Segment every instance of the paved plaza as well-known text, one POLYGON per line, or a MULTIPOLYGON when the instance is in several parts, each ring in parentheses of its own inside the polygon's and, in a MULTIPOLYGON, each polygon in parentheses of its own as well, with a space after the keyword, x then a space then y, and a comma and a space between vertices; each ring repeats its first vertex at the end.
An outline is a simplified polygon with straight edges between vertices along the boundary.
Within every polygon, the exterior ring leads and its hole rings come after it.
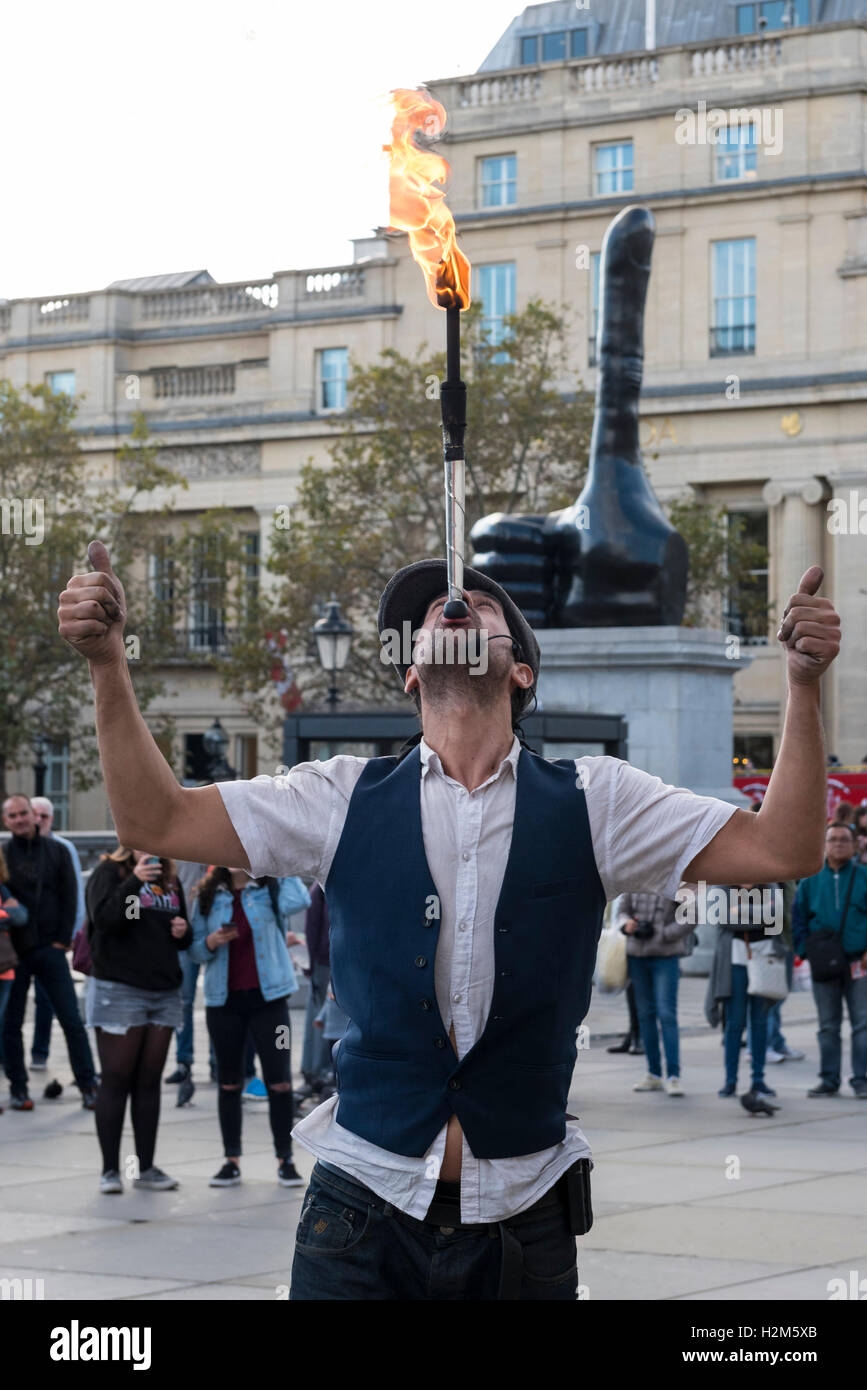
MULTIPOLYGON (((720 1034, 707 1028, 701 1011, 706 980, 686 977, 680 981, 684 1098, 630 1092, 644 1072, 643 1058, 605 1052, 626 1019, 624 996, 595 998, 589 1017, 591 1046, 580 1053, 570 1100, 594 1149, 593 1195, 596 1224, 579 1242, 579 1273, 589 1299, 827 1300, 829 1279, 867 1276, 867 1106, 847 1093, 827 1101, 806 1098, 817 1068, 812 996, 795 994, 784 1004, 784 1030, 790 1044, 808 1052, 806 1061, 767 1067, 782 1109, 773 1119, 749 1117, 736 1099, 720 1100, 716 1093, 723 1080, 720 1034)), ((43 1279, 45 1299, 273 1299, 287 1296, 294 1231, 304 1191, 278 1187, 265 1104, 245 1102, 243 1184, 239 1189, 211 1190, 206 1183, 221 1163, 215 1087, 207 1082, 207 1043, 200 994, 196 1017, 197 1089, 193 1105, 178 1111, 173 1087, 166 1087, 156 1161, 182 1183, 176 1192, 101 1196, 93 1116, 80 1108, 56 1025, 49 1071, 31 1076, 35 1111, 0 1115, 0 1277, 43 1279), (56 1102, 39 1100, 44 1082, 54 1076, 65 1085, 56 1102)), ((295 1065, 304 1015, 296 1010, 292 1019, 295 1065)), ((307 1178, 313 1158, 298 1146, 295 1164, 307 1178)), ((122 1154, 132 1151, 125 1132, 122 1154)), ((748 1080, 744 1058, 741 1090, 748 1080)))

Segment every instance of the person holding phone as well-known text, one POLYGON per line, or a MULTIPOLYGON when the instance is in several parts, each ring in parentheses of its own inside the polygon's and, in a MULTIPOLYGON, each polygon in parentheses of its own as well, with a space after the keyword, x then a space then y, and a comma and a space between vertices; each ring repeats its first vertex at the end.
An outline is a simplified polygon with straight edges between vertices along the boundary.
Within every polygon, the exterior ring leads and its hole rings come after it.
POLYGON ((122 1193, 119 1150, 126 1104, 129 1097, 138 1164, 133 1186, 153 1190, 170 1190, 179 1184, 153 1164, 160 1107, 160 1083, 171 1039, 183 1016, 179 954, 193 941, 183 892, 171 860, 119 846, 112 854, 104 855, 88 882, 86 894, 92 964, 87 993, 87 1024, 95 1029, 102 1074, 96 1102, 96 1126, 104 1164, 99 1188, 104 1193, 122 1193))

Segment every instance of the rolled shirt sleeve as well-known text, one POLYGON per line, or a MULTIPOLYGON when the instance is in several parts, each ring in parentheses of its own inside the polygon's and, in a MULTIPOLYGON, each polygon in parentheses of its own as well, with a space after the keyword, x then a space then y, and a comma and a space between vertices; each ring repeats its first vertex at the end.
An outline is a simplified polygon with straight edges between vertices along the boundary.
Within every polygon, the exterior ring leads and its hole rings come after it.
POLYGON ((606 756, 576 759, 576 769, 585 789, 594 853, 603 887, 609 900, 625 893, 647 891, 673 899, 687 866, 730 819, 737 807, 716 798, 699 796, 685 788, 672 786, 624 761, 606 756))
POLYGON ((324 762, 300 763, 286 774, 272 777, 263 775, 249 780, 217 783, 227 812, 247 855, 253 876, 296 877, 325 882, 341 833, 351 793, 368 759, 342 755, 324 762))

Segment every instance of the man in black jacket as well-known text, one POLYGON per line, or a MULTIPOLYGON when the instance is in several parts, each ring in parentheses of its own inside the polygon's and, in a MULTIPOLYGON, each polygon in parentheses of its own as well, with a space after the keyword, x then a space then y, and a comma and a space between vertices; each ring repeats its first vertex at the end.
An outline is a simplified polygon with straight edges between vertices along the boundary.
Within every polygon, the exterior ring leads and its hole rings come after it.
POLYGON ((44 986, 66 1038, 70 1063, 86 1109, 94 1108, 96 1088, 94 1065, 86 1032, 80 1016, 66 953, 71 943, 77 908, 77 883, 72 860, 64 845, 52 837, 43 837, 28 797, 16 793, 3 803, 3 820, 12 837, 6 848, 10 891, 28 908, 28 923, 10 932, 19 960, 5 1015, 3 1038, 6 1074, 9 1079, 12 1109, 33 1110, 33 1103, 28 1093, 22 1030, 28 990, 32 976, 40 980, 44 986))

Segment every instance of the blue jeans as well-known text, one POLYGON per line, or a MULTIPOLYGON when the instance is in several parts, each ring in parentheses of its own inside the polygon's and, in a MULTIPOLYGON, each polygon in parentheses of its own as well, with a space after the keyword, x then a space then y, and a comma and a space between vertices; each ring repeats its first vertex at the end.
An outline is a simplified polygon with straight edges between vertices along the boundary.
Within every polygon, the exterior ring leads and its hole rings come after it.
POLYGON ((0 1065, 4 1064, 4 1053, 2 1043, 3 1024, 6 1007, 13 983, 13 979, 0 979, 0 1065))
POLYGON ((659 1035, 661 1029, 667 1077, 678 1077, 680 1073, 679 1052, 679 1032, 677 1018, 677 998, 680 966, 679 957, 644 957, 628 956, 628 970, 633 986, 642 1040, 646 1054, 648 1073, 660 1079, 662 1075, 659 1035))
POLYGON ((767 1022, 768 1016, 767 999, 747 993, 748 975, 746 965, 732 965, 732 993, 727 1003, 725 1021, 724 1046, 726 1085, 736 1086, 742 1038, 748 1015, 750 1028, 752 1067, 752 1085, 763 1084, 767 1039, 767 1022))
POLYGON ((828 1085, 838 1088, 841 1080, 842 1044, 841 1035, 843 1004, 845 998, 851 1026, 851 1058, 853 1075, 849 1082, 867 1082, 867 976, 854 981, 848 972, 842 979, 818 982, 813 980, 813 992, 818 1014, 819 1028, 817 1034, 820 1052, 820 1079, 828 1085))
POLYGON ((313 964, 308 982, 309 986, 306 1007, 301 1067, 301 1071, 305 1080, 309 1082, 321 1077, 332 1068, 329 1045, 322 1035, 322 1030, 314 1027, 314 1020, 325 1002, 327 989, 330 977, 330 966, 321 964, 313 964))
POLYGON ((33 1062, 46 1061, 50 1052, 51 1035, 54 1012, 49 996, 41 981, 37 977, 34 981, 35 1012, 33 1038, 31 1050, 31 1058, 33 1062))
MULTIPOLYGON (((317 1161, 306 1193, 297 1230, 290 1291, 290 1300, 339 1300, 442 1301, 497 1300, 503 1248, 498 1225, 444 1227, 424 1224, 404 1214, 347 1175, 317 1161)), ((537 1210, 533 1207, 501 1224, 522 1246, 524 1266, 519 1299, 575 1301, 577 1292, 576 1243, 563 1205, 537 1210)))
POLYGON ((70 1062, 76 1083, 83 1092, 93 1089, 95 1082, 94 1066, 87 1034, 80 1014, 66 953, 50 945, 44 945, 29 952, 19 961, 7 1004, 3 1028, 4 1063, 11 1090, 20 1093, 26 1091, 28 1076, 25 1065, 22 1029, 30 980, 35 977, 42 981, 66 1039, 70 1062))

